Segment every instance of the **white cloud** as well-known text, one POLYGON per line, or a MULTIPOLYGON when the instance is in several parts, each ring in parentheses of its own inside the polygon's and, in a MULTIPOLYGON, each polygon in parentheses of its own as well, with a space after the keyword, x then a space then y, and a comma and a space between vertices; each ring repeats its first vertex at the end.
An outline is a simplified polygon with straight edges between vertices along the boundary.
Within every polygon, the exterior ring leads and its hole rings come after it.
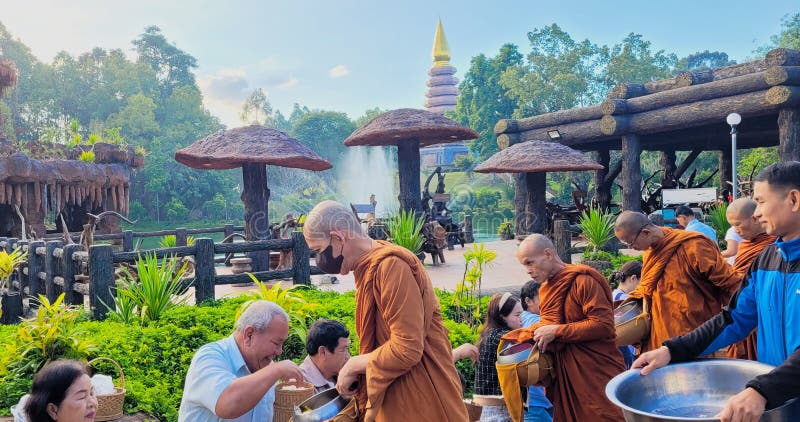
POLYGON ((329 76, 333 79, 342 77, 347 76, 350 72, 348 68, 345 65, 341 64, 335 66, 328 71, 329 76))
POLYGON ((289 77, 289 78, 282 82, 276 85, 279 88, 283 89, 287 89, 291 88, 295 86, 299 83, 298 79, 294 77, 289 77))

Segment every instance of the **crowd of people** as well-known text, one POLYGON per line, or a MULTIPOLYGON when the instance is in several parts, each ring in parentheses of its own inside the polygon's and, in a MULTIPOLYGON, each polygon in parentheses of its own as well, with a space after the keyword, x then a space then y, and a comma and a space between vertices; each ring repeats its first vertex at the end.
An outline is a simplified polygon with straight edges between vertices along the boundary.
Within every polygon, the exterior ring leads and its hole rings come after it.
MULTIPOLYGON (((643 214, 625 210, 617 217, 613 232, 629 248, 643 252, 642 263, 628 262, 613 277, 618 287, 613 292, 606 277, 591 267, 563 263, 549 238, 533 233, 518 246, 517 259, 532 278, 521 287, 519 296, 506 292, 491 296, 476 347, 468 343, 452 350, 435 293, 422 263, 406 249, 367 237, 351 210, 333 201, 320 202, 308 215, 303 230, 308 246, 317 253, 317 266, 327 274, 354 274, 356 290, 356 331, 359 341, 358 353, 350 357, 350 332, 339 321, 319 320, 310 327, 306 341, 307 357, 299 366, 291 361, 275 361, 289 335, 289 317, 283 309, 267 300, 253 303, 240 315, 230 336, 199 348, 188 369, 180 410, 180 421, 271 421, 276 386, 280 380, 306 380, 317 393, 333 387, 351 402, 333 421, 468 421, 461 380, 453 362, 466 357, 476 361, 474 402, 483 406, 481 421, 622 421, 622 413, 604 394, 606 383, 629 367, 639 369, 644 376, 665 365, 707 355, 754 359, 777 367, 749 382, 744 390, 728 401, 718 417, 723 421, 757 421, 765 411, 800 396, 800 188, 800 162, 782 162, 767 167, 756 177, 753 198, 736 199, 728 206, 727 217, 738 237, 732 266, 717 246, 715 234, 697 221, 691 209, 675 212, 684 230, 656 226, 643 214), (552 356, 555 375, 540 386, 521 385, 515 372, 498 370, 497 351, 503 342, 529 343, 552 356), (613 308, 630 300, 650 303, 651 331, 634 346, 617 344, 613 308)), ((45 366, 36 376, 25 410, 31 421, 92 421, 97 405, 85 365, 72 361, 56 361, 45 366)))

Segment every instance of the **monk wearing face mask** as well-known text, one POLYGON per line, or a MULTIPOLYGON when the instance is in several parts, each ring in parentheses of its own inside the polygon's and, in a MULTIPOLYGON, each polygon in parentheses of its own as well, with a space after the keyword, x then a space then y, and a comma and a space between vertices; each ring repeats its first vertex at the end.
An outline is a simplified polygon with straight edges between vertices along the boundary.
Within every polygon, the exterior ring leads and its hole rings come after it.
POLYGON ((353 271, 356 285, 356 329, 359 340, 360 354, 349 359, 339 372, 337 388, 343 396, 355 396, 359 411, 359 421, 392 421, 400 419, 414 421, 468 421, 468 416, 462 398, 461 384, 453 361, 451 348, 435 294, 428 276, 421 262, 409 250, 387 242, 376 241, 366 236, 351 210, 334 201, 323 201, 309 213, 304 226, 304 237, 310 248, 318 253, 315 264, 324 272, 344 275, 353 271))

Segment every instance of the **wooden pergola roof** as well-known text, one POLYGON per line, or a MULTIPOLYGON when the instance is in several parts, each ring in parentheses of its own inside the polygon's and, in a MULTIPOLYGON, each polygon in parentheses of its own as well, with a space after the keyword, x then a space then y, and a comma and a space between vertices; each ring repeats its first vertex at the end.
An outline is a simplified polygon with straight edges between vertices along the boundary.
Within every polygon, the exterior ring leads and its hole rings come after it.
POLYGON ((622 83, 612 88, 604 102, 598 105, 559 111, 522 119, 506 119, 498 121, 494 130, 501 148, 527 140, 551 139, 547 132, 558 131, 560 138, 554 140, 578 150, 589 151, 621 148, 621 137, 630 134, 637 134, 643 150, 721 150, 730 146, 730 128, 725 122, 725 116, 736 111, 742 116, 738 137, 739 149, 778 145, 780 137, 777 121, 780 110, 800 106, 800 51, 787 49, 771 50, 763 59, 716 69, 682 73, 675 77, 641 84, 622 83))

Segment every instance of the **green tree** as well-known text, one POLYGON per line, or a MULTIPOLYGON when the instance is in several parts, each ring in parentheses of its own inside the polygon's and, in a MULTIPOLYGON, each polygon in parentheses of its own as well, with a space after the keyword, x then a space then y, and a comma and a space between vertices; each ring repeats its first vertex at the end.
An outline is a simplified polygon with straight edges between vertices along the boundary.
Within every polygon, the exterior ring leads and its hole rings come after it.
POLYGON ((365 111, 363 115, 356 119, 355 124, 356 127, 359 128, 363 126, 370 121, 376 117, 388 111, 380 108, 381 107, 375 107, 365 111))
POLYGON ((263 125, 272 114, 273 110, 271 105, 267 99, 266 95, 262 88, 257 88, 248 96, 243 105, 240 115, 240 120, 247 125, 252 124, 263 125))
POLYGON ((167 213, 167 218, 171 221, 178 221, 185 220, 188 214, 188 210, 181 201, 181 200, 174 196, 165 206, 167 213))
POLYGON ((579 106, 583 106, 598 102, 605 92, 606 85, 599 71, 607 60, 608 51, 586 39, 578 42, 556 24, 546 27, 528 32, 531 51, 527 56, 526 63, 510 67, 502 73, 501 84, 506 90, 508 95, 518 103, 513 117, 525 117, 579 106))
POLYGON ((757 49, 755 52, 760 55, 766 54, 770 50, 776 48, 781 48, 800 49, 800 12, 790 15, 785 15, 781 21, 781 31, 777 34, 772 36, 769 43, 757 49))
POLYGON ((195 77, 191 70, 197 68, 197 59, 168 41, 158 26, 149 26, 133 43, 136 49, 139 62, 149 65, 156 73, 160 83, 161 97, 166 98, 172 94, 173 89, 183 86, 195 85, 195 77))
POLYGON ((665 53, 663 49, 656 52, 651 51, 651 42, 644 40, 641 34, 630 33, 621 43, 613 46, 609 51, 608 63, 605 69, 605 82, 610 86, 622 82, 642 83, 668 77, 677 61, 676 55, 665 53))
POLYGON ((676 65, 674 73, 678 73, 683 71, 698 70, 707 70, 736 64, 736 61, 730 60, 728 54, 723 52, 706 50, 704 51, 691 54, 679 60, 676 65))
POLYGON ((504 44, 496 56, 489 58, 482 54, 472 58, 470 67, 459 86, 460 95, 457 101, 457 106, 451 115, 456 121, 477 131, 481 137, 469 143, 470 151, 478 155, 478 160, 484 160, 498 151, 493 129, 499 119, 511 117, 517 107, 517 103, 514 98, 510 97, 501 83, 501 74, 511 67, 522 65, 523 57, 514 44, 504 44))
POLYGON ((292 135, 298 140, 324 158, 335 165, 339 160, 345 149, 343 142, 355 129, 355 125, 345 113, 329 111, 313 111, 305 113, 293 126, 292 135))
POLYGON ((110 116, 107 123, 111 127, 119 127, 123 137, 133 140, 140 140, 138 144, 147 144, 143 140, 151 138, 161 130, 155 116, 156 105, 153 99, 139 93, 128 98, 126 105, 117 113, 110 116))

